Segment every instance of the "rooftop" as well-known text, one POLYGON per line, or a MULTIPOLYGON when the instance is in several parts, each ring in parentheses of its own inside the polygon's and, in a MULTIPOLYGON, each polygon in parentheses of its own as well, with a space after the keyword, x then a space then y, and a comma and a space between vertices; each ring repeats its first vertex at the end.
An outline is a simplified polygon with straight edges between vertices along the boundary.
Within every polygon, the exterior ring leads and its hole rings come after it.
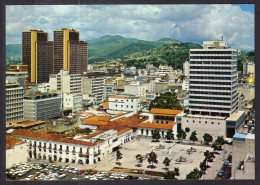
POLYGON ((152 113, 156 115, 176 115, 182 112, 184 110, 176 110, 170 109, 166 109, 152 108, 150 111, 150 113, 152 113))
POLYGON ((227 118, 227 121, 237 121, 239 117, 240 118, 244 113, 244 111, 237 111, 239 112, 235 112, 231 117, 227 118))
POLYGON ((24 141, 20 139, 12 137, 6 136, 6 149, 11 149, 16 145, 24 143, 24 141))
POLYGON ((161 129, 172 130, 174 126, 176 123, 177 122, 172 122, 167 124, 155 123, 139 123, 139 127, 148 128, 154 128, 161 129))
POLYGON ((82 145, 93 146, 94 144, 94 143, 82 141, 72 139, 64 138, 62 135, 54 134, 39 132, 30 131, 24 130, 14 130, 11 132, 9 132, 10 135, 19 137, 30 138, 46 140, 56 141, 57 142, 68 143, 82 145))

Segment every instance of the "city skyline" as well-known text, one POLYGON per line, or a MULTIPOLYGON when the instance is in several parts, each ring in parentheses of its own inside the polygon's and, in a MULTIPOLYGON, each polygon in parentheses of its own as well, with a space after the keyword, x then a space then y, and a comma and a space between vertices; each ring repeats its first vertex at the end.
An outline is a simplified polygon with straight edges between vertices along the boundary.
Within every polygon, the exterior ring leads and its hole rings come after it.
POLYGON ((202 40, 221 40, 223 35, 224 40, 228 42, 230 47, 245 50, 254 50, 254 5, 238 5, 224 4, 214 5, 61 5, 55 6, 51 5, 9 6, 6 7, 6 44, 21 44, 21 31, 33 29, 40 29, 49 32, 49 40, 53 40, 53 30, 64 28, 72 28, 81 31, 81 40, 88 41, 104 35, 120 35, 127 38, 134 38, 144 40, 158 40, 162 38, 172 38, 186 42, 194 42, 202 45, 202 40), (32 15, 36 19, 31 19, 32 15))

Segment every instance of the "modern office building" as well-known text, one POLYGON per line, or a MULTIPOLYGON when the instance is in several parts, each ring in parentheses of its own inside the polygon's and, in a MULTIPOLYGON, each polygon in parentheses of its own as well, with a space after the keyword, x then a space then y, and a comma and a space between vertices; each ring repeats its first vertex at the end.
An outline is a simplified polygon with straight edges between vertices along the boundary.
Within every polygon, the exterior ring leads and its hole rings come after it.
POLYGON ((22 34, 22 61, 23 65, 28 65, 28 77, 29 83, 41 83, 48 82, 49 78, 49 73, 50 75, 53 71, 52 67, 53 61, 53 42, 49 41, 48 40, 48 32, 45 32, 41 30, 32 30, 28 31, 23 31, 22 34))
POLYGON ((23 119, 23 112, 24 114, 23 107, 23 102, 24 92, 24 88, 17 83, 9 83, 7 80, 6 85, 6 114, 6 122, 14 121, 16 120, 23 119))
POLYGON ((33 120, 34 121, 47 119, 54 118, 61 116, 61 98, 59 95, 58 97, 56 93, 50 94, 52 93, 46 93, 42 94, 29 94, 24 96, 24 118, 29 120, 33 120))
POLYGON ((203 49, 190 49, 190 69, 189 96, 189 107, 191 114, 211 115, 214 116, 228 117, 232 115, 238 108, 237 77, 237 58, 238 52, 236 49, 228 48, 226 42, 222 41, 203 41, 203 49))
MULTIPOLYGON (((189 128, 191 132, 196 131, 200 140, 203 140, 203 135, 206 133, 211 134, 215 138, 218 136, 222 136, 232 138, 236 131, 245 121, 245 113, 242 111, 238 111, 237 73, 237 60, 238 50, 227 47, 227 43, 223 41, 204 41, 202 49, 190 49, 189 87, 189 105, 188 107, 189 111, 185 111, 182 116, 178 116, 177 124, 181 123, 181 128, 184 129, 189 128)), ((178 128, 180 128, 179 124, 178 128)))
POLYGON ((72 74, 82 74, 87 71, 88 53, 88 43, 86 42, 80 41, 80 32, 72 29, 70 29, 64 28, 66 29, 59 30, 55 30, 54 33, 54 54, 53 69, 53 73, 55 74, 59 73, 61 69, 68 70, 70 70, 71 75, 72 74))

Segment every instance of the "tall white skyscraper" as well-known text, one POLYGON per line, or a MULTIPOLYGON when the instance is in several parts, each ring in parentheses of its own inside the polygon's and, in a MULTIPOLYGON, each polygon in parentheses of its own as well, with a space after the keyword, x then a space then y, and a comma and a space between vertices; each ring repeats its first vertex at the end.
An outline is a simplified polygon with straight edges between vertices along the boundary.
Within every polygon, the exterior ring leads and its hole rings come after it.
POLYGON ((238 108, 237 78, 237 60, 238 50, 227 47, 227 43, 224 41, 203 41, 203 49, 190 49, 189 84, 189 109, 191 114, 207 115, 214 116, 228 117, 232 115, 238 108))

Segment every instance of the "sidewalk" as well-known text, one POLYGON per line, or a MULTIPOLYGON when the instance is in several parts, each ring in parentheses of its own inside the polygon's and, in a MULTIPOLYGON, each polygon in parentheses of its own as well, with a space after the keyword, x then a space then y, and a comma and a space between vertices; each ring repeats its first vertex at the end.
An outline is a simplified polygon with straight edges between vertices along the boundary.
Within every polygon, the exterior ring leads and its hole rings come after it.
POLYGON ((230 145, 225 144, 224 150, 221 151, 220 154, 215 155, 214 161, 212 163, 208 163, 209 166, 212 166, 206 170, 206 173, 202 179, 207 180, 212 180, 216 178, 218 172, 221 168, 223 165, 224 160, 226 160, 228 156, 228 155, 232 150, 232 146, 230 145))

